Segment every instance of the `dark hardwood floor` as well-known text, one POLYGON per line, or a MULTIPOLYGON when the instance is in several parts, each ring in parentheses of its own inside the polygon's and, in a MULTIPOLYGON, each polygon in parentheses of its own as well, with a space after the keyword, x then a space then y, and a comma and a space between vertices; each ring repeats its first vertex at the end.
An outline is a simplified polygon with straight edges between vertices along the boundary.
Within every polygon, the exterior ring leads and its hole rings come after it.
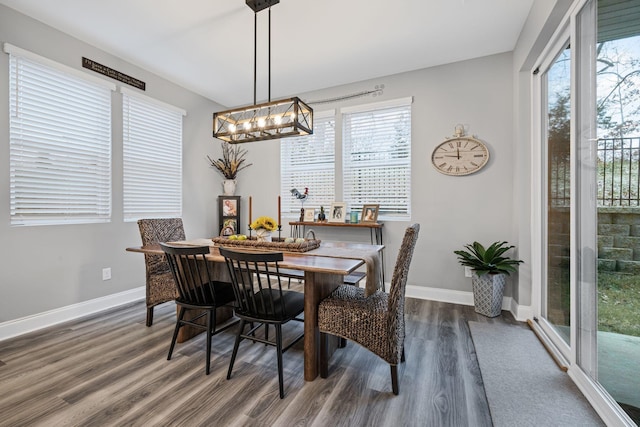
MULTIPOLYGON (((491 418, 467 321, 504 322, 526 327, 506 312, 498 318, 490 319, 476 314, 471 307, 407 298, 406 315, 407 330, 406 363, 400 366, 400 396, 392 395, 389 365, 354 342, 336 351, 331 361, 329 378, 306 383, 303 379, 303 358, 301 341, 284 355, 285 399, 279 399, 275 348, 242 342, 231 380, 226 379, 235 328, 214 336, 210 376, 204 374, 204 336, 177 345, 172 361, 166 360, 175 318, 175 306, 171 303, 156 307, 153 327, 146 327, 144 302, 136 303, 79 320, 0 342, 0 426, 308 426, 492 426, 491 418)), ((294 322, 288 327, 303 328, 294 322)))

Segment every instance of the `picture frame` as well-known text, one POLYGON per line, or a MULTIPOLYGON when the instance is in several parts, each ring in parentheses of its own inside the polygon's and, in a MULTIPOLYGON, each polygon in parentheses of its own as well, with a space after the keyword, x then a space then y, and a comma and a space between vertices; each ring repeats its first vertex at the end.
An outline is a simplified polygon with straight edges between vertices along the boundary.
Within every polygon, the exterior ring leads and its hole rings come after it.
POLYGON ((225 219, 222 226, 220 235, 223 236, 228 236, 236 234, 238 234, 238 225, 236 220, 232 218, 228 219, 225 219))
POLYGON ((230 196, 222 195, 218 197, 218 212, 219 224, 218 229, 221 236, 227 236, 240 233, 241 219, 240 215, 241 209, 241 196, 230 196))
POLYGON ((346 218, 346 203, 342 202, 333 202, 330 209, 328 218, 328 222, 333 223, 344 223, 346 218))
POLYGON ((313 208, 305 208, 304 215, 304 222, 314 222, 315 216, 315 209, 313 208))
POLYGON ((360 223, 376 223, 377 221, 379 210, 379 204, 365 204, 363 206, 360 223))

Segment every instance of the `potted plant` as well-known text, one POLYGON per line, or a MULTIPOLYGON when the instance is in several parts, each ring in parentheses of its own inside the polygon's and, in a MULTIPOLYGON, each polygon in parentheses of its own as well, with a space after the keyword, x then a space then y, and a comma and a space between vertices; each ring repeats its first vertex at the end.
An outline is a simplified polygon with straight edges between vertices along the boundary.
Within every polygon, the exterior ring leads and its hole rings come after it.
POLYGON ((465 245, 465 250, 454 251, 461 265, 469 267, 473 270, 472 281, 475 311, 489 317, 495 317, 501 314, 503 294, 506 276, 515 271, 522 260, 516 260, 504 255, 508 251, 515 247, 504 242, 495 242, 485 249, 483 245, 477 242, 465 245))
POLYGON ((222 153, 222 157, 215 160, 208 156, 207 157, 213 167, 219 171, 225 179, 222 184, 223 186, 223 195, 235 195, 236 180, 238 172, 252 165, 251 163, 247 164, 246 161, 247 150, 240 148, 240 146, 231 144, 226 142, 221 142, 222 153))

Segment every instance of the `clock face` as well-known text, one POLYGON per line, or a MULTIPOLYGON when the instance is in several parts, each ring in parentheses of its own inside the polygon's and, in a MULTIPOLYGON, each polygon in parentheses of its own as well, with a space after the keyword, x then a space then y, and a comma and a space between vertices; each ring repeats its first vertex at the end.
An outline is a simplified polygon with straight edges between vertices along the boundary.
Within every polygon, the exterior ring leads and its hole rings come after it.
POLYGON ((469 137, 454 137, 443 142, 436 147, 432 153, 432 162, 435 168, 440 172, 447 175, 460 176, 467 175, 476 172, 486 165, 489 159, 489 152, 485 144, 475 138, 469 137))

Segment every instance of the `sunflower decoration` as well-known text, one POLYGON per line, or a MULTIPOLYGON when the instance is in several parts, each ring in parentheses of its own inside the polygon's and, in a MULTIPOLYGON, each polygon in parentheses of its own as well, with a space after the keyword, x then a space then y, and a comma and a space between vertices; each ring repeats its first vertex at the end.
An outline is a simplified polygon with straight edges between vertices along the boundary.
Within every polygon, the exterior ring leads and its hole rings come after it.
POLYGON ((267 216, 261 216, 254 220, 250 225, 251 229, 257 230, 260 229, 264 229, 268 231, 273 231, 277 229, 276 221, 272 218, 267 216))

